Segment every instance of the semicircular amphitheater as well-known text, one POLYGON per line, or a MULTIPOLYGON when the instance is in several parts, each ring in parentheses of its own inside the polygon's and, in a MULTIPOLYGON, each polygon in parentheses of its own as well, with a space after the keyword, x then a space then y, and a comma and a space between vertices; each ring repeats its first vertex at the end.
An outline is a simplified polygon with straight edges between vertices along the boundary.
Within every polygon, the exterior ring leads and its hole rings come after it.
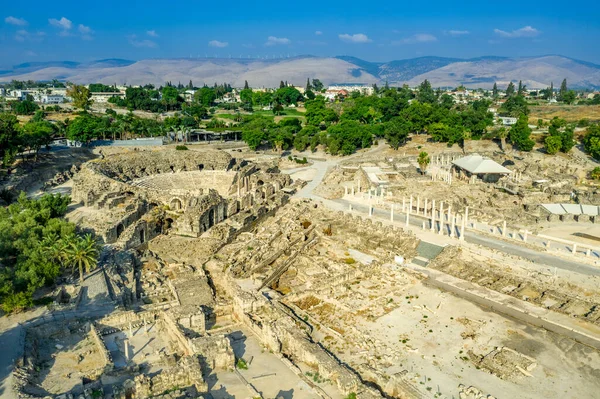
POLYGON ((86 228, 93 231, 107 243, 119 243, 125 248, 138 246, 160 234, 173 234, 192 237, 197 237, 218 226, 211 234, 226 235, 238 230, 287 201, 291 180, 288 175, 277 173, 276 169, 234 158, 227 152, 216 150, 190 151, 163 150, 159 151, 143 151, 116 155, 86 163, 74 179, 72 195, 73 200, 82 205, 78 221, 86 228))

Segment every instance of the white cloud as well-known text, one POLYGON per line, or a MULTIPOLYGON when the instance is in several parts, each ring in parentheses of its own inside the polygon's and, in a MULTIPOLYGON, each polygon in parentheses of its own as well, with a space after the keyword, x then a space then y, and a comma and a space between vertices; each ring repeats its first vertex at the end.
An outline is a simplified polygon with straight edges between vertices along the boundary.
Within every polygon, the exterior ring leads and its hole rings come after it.
POLYGON ((316 31, 315 34, 316 35, 318 36, 323 34, 323 32, 321 31, 316 31))
POLYGON ((538 36, 541 32, 531 26, 526 26, 517 30, 509 31, 505 31, 498 29, 494 29, 494 33, 499 36, 505 38, 530 38, 538 36))
POLYGON ((227 47, 229 43, 227 42, 222 42, 217 40, 213 40, 208 42, 208 45, 212 47, 221 48, 227 47))
POLYGON ((149 30, 145 32, 147 33, 146 34, 151 37, 157 37, 159 36, 155 30, 149 30))
POLYGON ((93 39, 92 34, 95 32, 88 26, 86 26, 82 24, 79 24, 78 29, 79 33, 80 32, 82 40, 91 40, 93 39))
POLYGON ((39 42, 43 40, 43 38, 46 34, 46 33, 42 31, 34 32, 33 33, 23 29, 22 29, 15 32, 15 40, 21 42, 28 41, 39 42))
POLYGON ((51 25, 55 27, 60 28, 64 30, 70 30, 72 27, 72 21, 62 16, 60 20, 52 18, 48 20, 50 24, 51 25))
POLYGON ((24 19, 11 16, 9 16, 5 18, 5 23, 17 26, 24 26, 28 25, 28 22, 24 19))
POLYGON ((339 34, 338 36, 342 41, 350 43, 369 43, 373 41, 367 37, 369 36, 361 33, 359 33, 351 35, 349 34, 339 34))
POLYGON ((437 41, 437 39, 434 35, 422 33, 420 34, 416 34, 412 36, 405 38, 401 40, 392 42, 393 45, 409 44, 424 43, 433 42, 437 41))
POLYGON ((265 42, 265 46, 284 45, 288 45, 292 42, 287 38, 280 38, 272 36, 269 36, 266 43, 265 42))
POLYGON ((135 47, 142 48, 153 48, 157 46, 158 45, 154 42, 150 40, 146 39, 138 39, 136 35, 131 35, 127 37, 128 39, 129 44, 135 47))
POLYGON ((460 36, 469 35, 470 33, 469 31, 465 30, 449 30, 447 33, 452 36, 460 36))
POLYGON ((81 23, 78 27, 79 32, 83 34, 89 34, 93 33, 93 32, 90 27, 86 26, 82 24, 81 23))

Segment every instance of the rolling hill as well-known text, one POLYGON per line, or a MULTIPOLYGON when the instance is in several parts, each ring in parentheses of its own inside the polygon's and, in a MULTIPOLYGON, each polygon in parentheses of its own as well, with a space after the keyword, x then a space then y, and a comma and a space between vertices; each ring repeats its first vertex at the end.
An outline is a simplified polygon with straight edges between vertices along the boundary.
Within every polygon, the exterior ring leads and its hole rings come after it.
POLYGON ((151 59, 136 61, 117 59, 108 59, 85 63, 65 61, 21 64, 0 72, 0 81, 21 80, 44 80, 59 79, 80 83, 129 84, 134 85, 150 83, 161 85, 168 81, 187 83, 190 79, 197 85, 227 82, 234 86, 242 86, 246 80, 254 87, 277 87, 280 81, 287 81, 296 85, 304 85, 307 78, 319 78, 324 84, 341 83, 351 83, 382 84, 386 82, 392 85, 408 84, 412 86, 428 79, 434 87, 454 87, 458 86, 491 88, 495 81, 502 88, 511 81, 516 82, 520 80, 530 88, 546 88, 552 81, 557 87, 565 77, 571 88, 600 88, 600 65, 556 55, 535 57, 510 58, 502 57, 481 57, 470 59, 435 57, 423 57, 379 63, 371 62, 350 56, 326 57, 305 56, 275 60, 202 58, 196 59, 151 59))

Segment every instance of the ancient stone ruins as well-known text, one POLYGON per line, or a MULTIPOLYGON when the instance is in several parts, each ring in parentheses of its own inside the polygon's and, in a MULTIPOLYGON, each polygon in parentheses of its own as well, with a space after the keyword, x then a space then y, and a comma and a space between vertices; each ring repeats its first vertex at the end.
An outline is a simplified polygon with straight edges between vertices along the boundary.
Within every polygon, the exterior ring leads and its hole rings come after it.
POLYGON ((582 198, 594 198, 595 193, 576 189, 577 165, 559 165, 549 174, 545 166, 518 159, 495 159, 511 173, 480 176, 455 163, 462 154, 434 155, 427 174, 420 173, 415 156, 387 157, 377 153, 340 162, 316 159, 300 167, 276 155, 202 148, 186 151, 153 148, 109 154, 85 163, 54 184, 70 186, 73 204, 67 218, 101 238, 103 245, 99 266, 80 283, 64 284, 57 291, 53 310, 22 324, 23 350, 14 370, 14 387, 19 398, 285 398, 574 398, 595 397, 600 390, 600 294, 597 283, 599 251, 592 241, 577 241, 551 234, 553 226, 563 224, 588 235, 600 216, 591 209, 553 206, 568 202, 573 191, 582 198))

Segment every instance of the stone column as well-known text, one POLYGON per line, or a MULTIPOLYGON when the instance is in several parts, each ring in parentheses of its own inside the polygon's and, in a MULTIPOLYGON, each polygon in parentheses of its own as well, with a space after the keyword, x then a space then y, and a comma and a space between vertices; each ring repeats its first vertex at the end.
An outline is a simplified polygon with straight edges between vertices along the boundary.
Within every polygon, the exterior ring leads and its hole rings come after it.
POLYGON ((440 226, 438 232, 441 235, 443 235, 444 223, 444 204, 442 200, 440 203, 439 222, 440 226))
POLYGON ((503 221, 502 236, 505 237, 506 237, 507 222, 505 221, 503 221))
POLYGON ((412 212, 413 198, 411 195, 409 203, 409 207, 407 211, 408 214, 411 214, 412 212))
POLYGON ((525 229, 523 237, 523 241, 526 242, 527 240, 528 231, 529 230, 525 229))
POLYGON ((434 232, 435 228, 435 200, 432 200, 431 220, 431 231, 434 232))
POLYGON ((391 205, 390 220, 392 223, 394 220, 394 204, 392 203, 391 205))
POLYGON ((461 230, 459 239, 460 241, 464 241, 465 227, 465 221, 466 219, 464 215, 463 216, 461 219, 461 230))
POLYGON ((451 224, 450 237, 453 238, 454 238, 455 234, 455 228, 456 216, 454 215, 450 216, 449 214, 449 217, 451 217, 451 224))
POLYGON ((420 211, 420 196, 418 196, 417 199, 416 213, 414 214, 419 215, 420 211))
POLYGON ((449 223, 451 219, 451 212, 452 206, 453 205, 449 204, 447 213, 448 213, 447 219, 449 223))
POLYGON ((428 200, 429 199, 425 198, 424 208, 423 212, 423 216, 427 217, 427 210, 428 200))
POLYGON ((573 244, 572 252, 574 255, 577 251, 577 244, 573 244))
POLYGON ((586 251, 586 256, 589 257, 590 255, 591 250, 588 248, 586 251))
POLYGON ((465 209, 464 220, 464 224, 467 225, 468 225, 468 219, 469 211, 469 207, 466 207, 465 209))
POLYGON ((373 213, 373 207, 370 203, 369 205, 369 217, 372 217, 373 213))
POLYGON ((132 360, 130 358, 130 349, 128 339, 124 339, 123 341, 124 349, 124 353, 126 361, 132 360))
POLYGON ((348 194, 348 187, 346 186, 344 187, 345 191, 345 194, 343 195, 347 196, 348 194))
POLYGON ((352 211, 352 204, 349 204, 349 211, 352 211))
POLYGON ((406 212, 406 199, 407 198, 403 197, 402 210, 402 212, 406 212))

